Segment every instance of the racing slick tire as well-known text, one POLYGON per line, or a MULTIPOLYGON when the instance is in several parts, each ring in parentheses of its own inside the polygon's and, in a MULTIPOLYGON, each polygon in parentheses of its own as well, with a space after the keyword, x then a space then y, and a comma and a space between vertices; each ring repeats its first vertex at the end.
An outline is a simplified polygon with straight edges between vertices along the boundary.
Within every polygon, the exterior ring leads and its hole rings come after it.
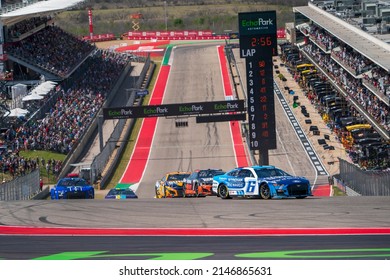
POLYGON ((199 196, 198 189, 198 184, 196 183, 195 182, 193 188, 195 192, 195 196, 198 197, 199 196))
POLYGON ((218 188, 218 196, 222 198, 223 199, 227 199, 232 198, 229 195, 228 188, 224 185, 220 185, 218 188))
POLYGON ((184 183, 182 193, 182 197, 185 198, 186 196, 186 190, 185 192, 186 188, 184 183))
POLYGON ((262 184, 260 187, 260 194, 261 198, 266 199, 270 199, 271 197, 271 193, 268 185, 266 184, 262 184))
POLYGON ((165 198, 166 198, 166 187, 164 184, 163 189, 163 193, 162 197, 165 198))

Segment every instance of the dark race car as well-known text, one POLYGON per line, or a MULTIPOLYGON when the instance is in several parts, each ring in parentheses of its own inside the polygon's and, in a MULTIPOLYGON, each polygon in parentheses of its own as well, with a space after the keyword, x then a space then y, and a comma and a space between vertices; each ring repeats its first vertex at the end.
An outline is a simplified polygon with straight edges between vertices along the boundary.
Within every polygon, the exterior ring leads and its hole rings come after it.
POLYGON ((55 186, 50 191, 52 200, 63 199, 94 199, 94 187, 90 185, 87 181, 81 178, 71 177, 67 177, 59 180, 55 186))
POLYGON ((118 200, 127 199, 134 199, 138 198, 138 197, 133 190, 128 187, 126 188, 116 188, 110 189, 106 196, 105 195, 105 199, 114 199, 118 200))
POLYGON ((298 198, 304 198, 312 195, 311 188, 309 180, 303 177, 293 176, 284 171, 273 166, 252 166, 250 167, 244 167, 236 168, 222 175, 216 176, 213 179, 213 191, 216 192, 218 196, 224 199, 234 197, 259 197, 264 199, 293 197, 298 198))
POLYGON ((199 169, 191 173, 191 175, 183 180, 184 184, 184 189, 183 196, 204 196, 213 195, 212 188, 213 177, 217 175, 221 175, 226 173, 220 169, 199 169))

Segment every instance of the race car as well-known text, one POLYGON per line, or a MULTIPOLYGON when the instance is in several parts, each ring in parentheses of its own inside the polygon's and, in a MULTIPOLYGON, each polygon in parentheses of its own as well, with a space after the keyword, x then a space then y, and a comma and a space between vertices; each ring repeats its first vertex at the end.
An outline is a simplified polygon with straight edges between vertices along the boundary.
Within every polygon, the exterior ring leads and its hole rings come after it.
POLYGON ((127 199, 134 199, 138 198, 138 197, 131 188, 127 187, 125 188, 117 187, 109 190, 110 191, 106 194, 105 199, 114 199, 118 200, 127 199))
POLYGON ((220 175, 226 173, 220 169, 199 169, 192 172, 190 176, 184 179, 184 189, 183 196, 204 196, 213 195, 212 188, 213 176, 220 175))
POLYGON ((298 198, 305 198, 312 195, 311 188, 309 180, 304 177, 293 176, 274 166, 253 166, 249 167, 242 167, 236 168, 222 175, 214 176, 212 188, 217 195, 223 199, 226 199, 234 197, 259 197, 264 199, 293 197, 298 198))
POLYGON ((74 177, 67 177, 59 180, 54 187, 50 190, 51 198, 52 200, 65 199, 94 199, 94 187, 87 183, 85 179, 74 177))
POLYGON ((155 185, 155 192, 156 198, 177 197, 182 197, 183 195, 183 180, 188 177, 191 173, 189 172, 168 172, 162 179, 157 181, 155 185))

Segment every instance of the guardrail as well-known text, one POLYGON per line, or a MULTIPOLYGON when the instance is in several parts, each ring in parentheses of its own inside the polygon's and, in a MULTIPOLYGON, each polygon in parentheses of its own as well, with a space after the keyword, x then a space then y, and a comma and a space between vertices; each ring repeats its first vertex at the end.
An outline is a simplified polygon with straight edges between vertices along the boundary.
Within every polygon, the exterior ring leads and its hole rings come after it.
POLYGON ((366 196, 390 196, 390 171, 386 171, 364 170, 355 165, 348 162, 344 160, 339 158, 340 166, 340 174, 337 175, 337 179, 344 188, 348 188, 361 195, 366 196))
POLYGON ((0 200, 29 200, 40 192, 40 175, 38 169, 22 177, 18 177, 11 181, 5 182, 0 185, 0 200))

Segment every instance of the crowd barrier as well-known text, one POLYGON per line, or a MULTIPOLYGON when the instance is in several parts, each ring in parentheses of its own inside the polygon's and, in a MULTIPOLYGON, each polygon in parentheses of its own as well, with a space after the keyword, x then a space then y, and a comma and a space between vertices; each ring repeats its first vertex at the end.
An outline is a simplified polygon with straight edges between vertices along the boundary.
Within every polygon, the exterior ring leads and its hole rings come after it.
POLYGON ((27 200, 32 199, 36 195, 40 193, 40 174, 38 169, 22 177, 18 177, 13 180, 7 182, 3 182, 0 186, 0 201, 9 200, 27 200))
POLYGON ((355 192, 361 195, 366 196, 390 196, 390 171, 386 171, 364 170, 353 164, 349 162, 339 158, 340 166, 340 173, 336 177, 337 181, 337 185, 341 187, 339 188, 347 193, 347 189, 350 189, 355 192))

